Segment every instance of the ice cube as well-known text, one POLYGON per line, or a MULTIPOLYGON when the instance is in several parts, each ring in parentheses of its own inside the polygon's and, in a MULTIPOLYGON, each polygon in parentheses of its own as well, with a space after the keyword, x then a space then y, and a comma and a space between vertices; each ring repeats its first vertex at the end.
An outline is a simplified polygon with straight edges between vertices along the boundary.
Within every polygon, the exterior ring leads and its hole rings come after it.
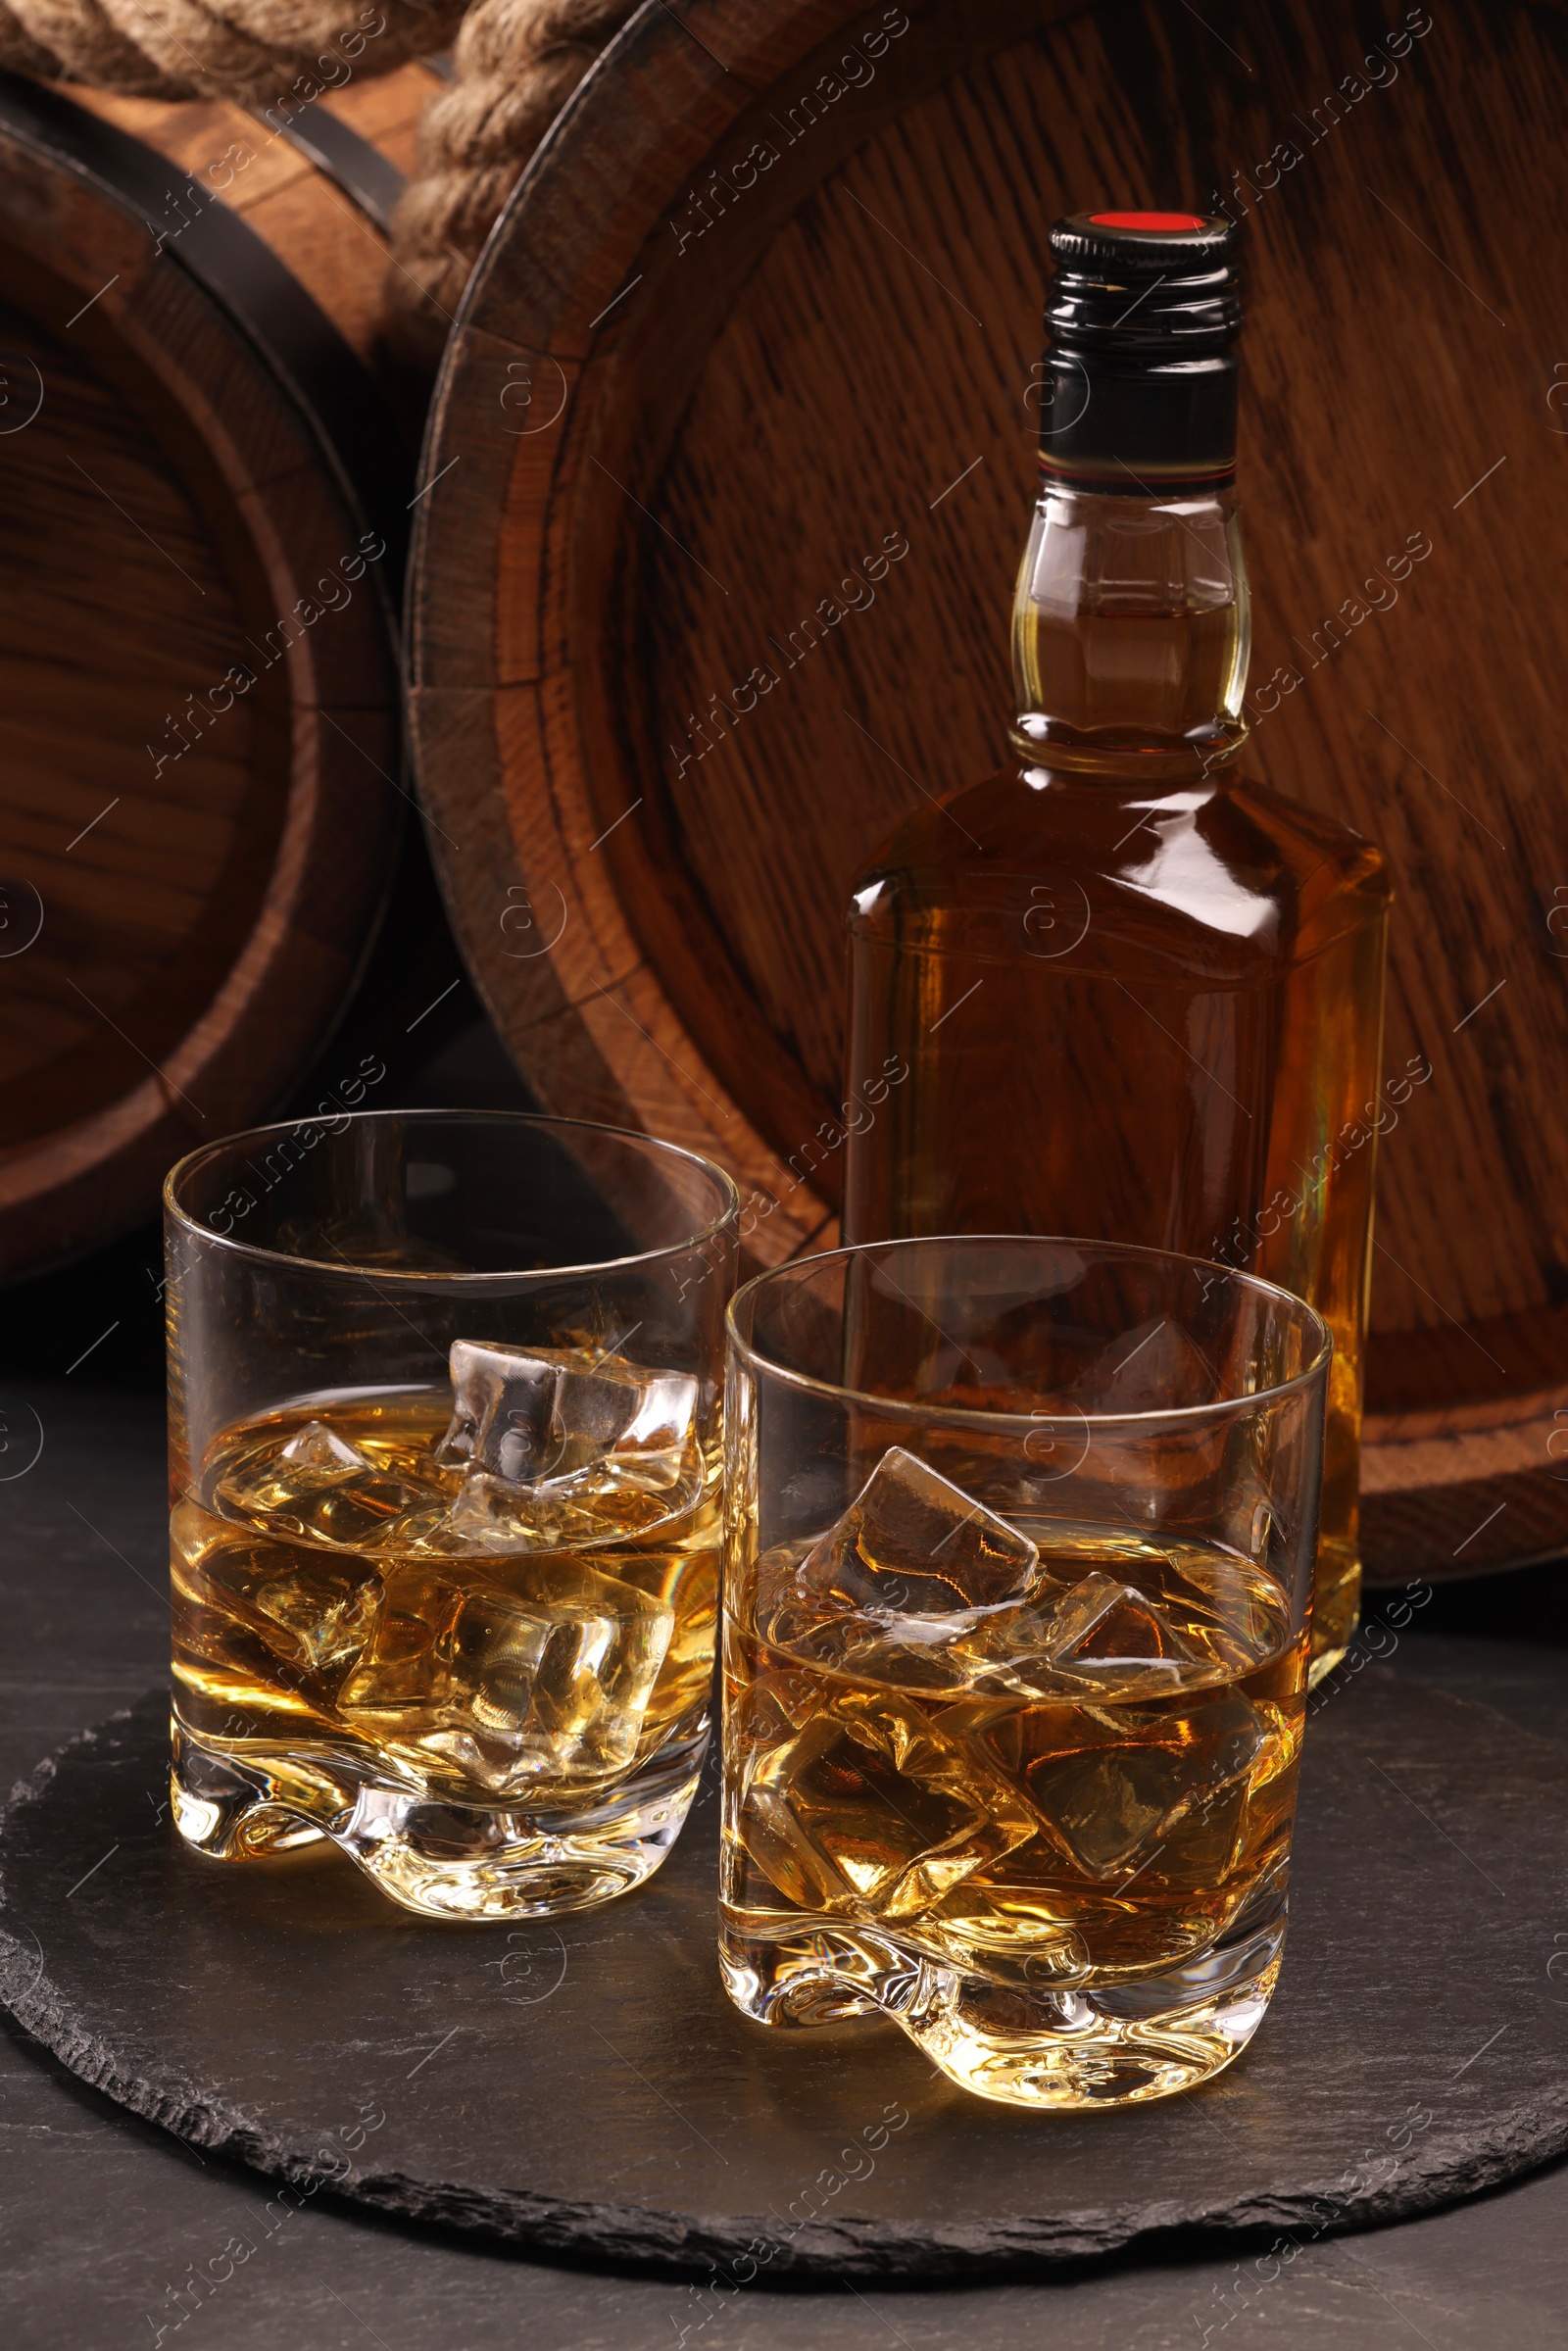
POLYGON ((602 1452, 611 1448, 635 1419, 641 1398, 634 1383, 595 1369, 563 1368, 557 1382, 554 1416, 558 1442, 602 1452))
POLYGON ((391 1722, 407 1732, 417 1728, 408 1712, 436 1706, 444 1695, 449 1678, 448 1648, 451 1631, 464 1601, 463 1590, 438 1574, 419 1568, 401 1568, 387 1573, 380 1606, 364 1643, 359 1661, 338 1692, 337 1707, 350 1724, 363 1717, 367 1727, 384 1732, 391 1722))
POLYGON ((362 1562, 329 1560, 317 1550, 244 1537, 234 1528, 211 1538, 212 1521, 196 1520, 188 1505, 178 1505, 172 1515, 172 1578, 181 1644, 212 1666, 241 1676, 252 1685, 296 1689, 307 1672, 350 1659, 368 1629, 380 1592, 379 1579, 362 1562))
POLYGON ((358 1664, 337 1695, 340 1714, 391 1746, 413 1769, 442 1763, 494 1794, 514 1796, 544 1782, 579 1784, 603 1779, 634 1762, 645 1715, 673 1633, 673 1611, 662 1601, 587 1566, 551 1564, 533 1592, 464 1588, 436 1572, 409 1568, 388 1576, 386 1594, 358 1664))
MULTIPOLYGON (((493 1552, 522 1552, 555 1549, 603 1538, 612 1526, 602 1518, 596 1519, 569 1479, 546 1486, 515 1483, 479 1469, 469 1470, 449 1509, 423 1537, 427 1547, 438 1552, 465 1551, 474 1547, 493 1552)), ((631 1529, 617 1520, 612 1531, 627 1534, 631 1529)))
POLYGON ((460 1341, 451 1348, 450 1367, 455 1398, 454 1416, 435 1456, 437 1463, 550 1492, 611 1483, 654 1492, 676 1486, 685 1467, 697 1401, 697 1381, 684 1375, 645 1371, 619 1361, 585 1364, 563 1350, 525 1350, 460 1341))
POLYGON ((889 1692, 861 1690, 835 1694, 795 1736, 757 1755, 748 1776, 739 1816, 748 1851, 783 1895, 807 1909, 878 1920, 914 1921, 949 1897, 967 1877, 1030 1840, 1040 1827, 1027 1801, 970 1741, 946 1738, 914 1700, 889 1692))
POLYGON ((215 1498, 225 1511, 258 1519, 287 1531, 304 1532, 311 1507, 319 1496, 352 1476, 374 1473, 373 1463, 323 1423, 312 1419, 279 1447, 270 1443, 241 1456, 219 1480, 215 1498))
POLYGON ((851 1507, 801 1561, 796 1579, 801 1594, 851 1612, 906 1610, 923 1616, 994 1606, 1024 1597, 1039 1567, 1038 1545, 903 1447, 893 1446, 884 1455, 851 1507))
POLYGON ((635 1759, 647 1707, 673 1633, 674 1612, 661 1601, 612 1577, 579 1566, 564 1589, 558 1574, 536 1596, 490 1591, 469 1592, 456 1617, 450 1641, 450 1671, 437 1733, 423 1742, 439 1751, 461 1739, 473 1741, 476 1758, 467 1765, 496 1792, 517 1793, 535 1782, 592 1780, 625 1768, 635 1759))
POLYGON ((481 1468, 516 1479, 540 1471, 552 1450, 551 1422, 560 1363, 539 1352, 459 1340, 449 1349, 449 1373, 454 1394, 454 1415, 434 1457, 441 1467, 461 1466, 471 1461, 481 1468))
POLYGON ((1070 1861, 1093 1879, 1124 1875, 1142 1855, 1146 1865, 1157 1841, 1157 1832, 1182 1791, 1179 1757, 1168 1751, 1129 1743, 1065 1757, 1042 1767, 1030 1783, 1070 1861))
POLYGON ((319 1472, 334 1476, 346 1471, 361 1470, 372 1466, 368 1459, 323 1422, 312 1419, 281 1449, 279 1458, 295 1466, 297 1471, 319 1472))
POLYGON ((297 1499, 294 1515, 302 1530, 336 1546, 359 1550, 405 1547, 414 1519, 427 1512, 432 1502, 443 1503, 445 1496, 375 1468, 343 1477, 318 1494, 297 1499))
MULTIPOLYGON (((1228 1850, 1245 1808, 1250 1778, 1261 1766, 1275 1734, 1262 1714, 1238 1692, 1221 1699, 1208 1699, 1189 1714, 1129 1707, 1040 1705, 1004 1720, 992 1735, 1004 1746, 998 1759, 1020 1776, 1054 1843, 1075 1870, 1100 1883, 1123 1883, 1146 1870, 1157 1873, 1161 1856, 1171 1868, 1174 1848, 1199 1835, 1228 1850)), ((1216 1882, 1224 1873, 1224 1851, 1211 1863, 1216 1882)))
POLYGON ((557 1387, 553 1426, 562 1446, 548 1482, 553 1487, 586 1472, 604 1470, 617 1483, 654 1491, 675 1486, 683 1472, 695 1417, 698 1388, 695 1378, 677 1374, 640 1371, 617 1362, 612 1372, 564 1368, 557 1387))
POLYGON ((760 1673, 747 1685, 737 1686, 725 1701, 725 1737, 739 1749, 754 1750, 775 1746, 780 1740, 790 1739, 816 1713, 821 1688, 816 1676, 787 1669, 760 1673))
POLYGON ((263 1583, 255 1593, 255 1607, 274 1628, 270 1645, 276 1646, 277 1630, 285 1636, 290 1660, 314 1668, 349 1661, 361 1652, 384 1591, 380 1577, 303 1560, 289 1572, 263 1583))
POLYGON ((757 1574, 756 1626, 765 1642, 790 1657, 895 1688, 937 1693, 963 1690, 988 1668, 997 1643, 1021 1611, 1017 1602, 987 1609, 951 1608, 931 1615, 885 1605, 847 1610, 841 1590, 803 1586, 795 1552, 786 1544, 760 1559, 757 1574))
POLYGON ((1044 1654, 1053 1667, 1103 1681, 1131 1676, 1170 1679, 1206 1660, 1145 1593, 1097 1569, 1066 1590, 1044 1628, 1044 1654))

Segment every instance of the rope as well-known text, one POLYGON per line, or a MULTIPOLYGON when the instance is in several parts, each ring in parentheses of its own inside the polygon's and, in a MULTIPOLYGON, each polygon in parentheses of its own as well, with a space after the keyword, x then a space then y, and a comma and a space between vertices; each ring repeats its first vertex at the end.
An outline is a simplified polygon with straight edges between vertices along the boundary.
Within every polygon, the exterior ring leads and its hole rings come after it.
POLYGON ((262 107, 382 73, 446 47, 456 28, 453 82, 430 103, 421 122, 416 169, 395 217, 385 298, 389 330, 406 357, 434 363, 480 247, 526 162, 599 52, 634 12, 636 0, 0 0, 0 66, 43 79, 67 79, 148 99, 224 99, 262 107))
POLYGON ((444 47, 463 17, 466 0, 0 0, 0 66, 43 79, 71 79, 135 96, 166 99, 223 98, 265 107, 290 94, 311 95, 343 79, 380 74, 444 47))
POLYGON ((433 361, 437 357, 475 259, 514 185, 556 116, 606 44, 634 12, 639 0, 473 0, 454 46, 454 83, 426 109, 420 124, 417 166, 393 221, 393 256, 385 289, 392 338, 408 356, 433 361))

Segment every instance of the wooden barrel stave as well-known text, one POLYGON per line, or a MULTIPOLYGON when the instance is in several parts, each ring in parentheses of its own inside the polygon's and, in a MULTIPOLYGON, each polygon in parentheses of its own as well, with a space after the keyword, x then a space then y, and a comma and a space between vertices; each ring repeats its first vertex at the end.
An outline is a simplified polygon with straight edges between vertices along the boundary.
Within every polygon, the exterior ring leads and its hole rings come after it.
MULTIPOLYGON (((182 220, 191 214, 190 186, 243 220, 273 250, 368 366, 383 365, 381 284, 387 247, 384 225, 341 190, 323 186, 321 171, 284 136, 275 122, 232 103, 147 101, 68 83, 66 93, 83 110, 147 143, 170 165, 161 209, 148 215, 156 230, 167 225, 177 235, 182 220), (364 246, 362 269, 345 271, 344 246, 364 246)), ((352 81, 284 119, 304 127, 321 114, 353 131, 404 179, 414 168, 419 118, 440 80, 420 64, 380 78, 352 81)))
MULTIPOLYGON (((62 1258, 151 1212, 166 1166, 184 1150, 269 1109, 313 1057, 368 949, 404 805, 396 784, 401 757, 391 615, 412 467, 357 359, 269 249, 217 206, 160 253, 137 196, 171 178, 164 160, 47 91, 0 97, 0 289, 15 361, 37 352, 50 396, 33 426, 0 450, 42 508, 13 502, 4 527, 12 593, 0 584, 0 674, 12 687, 0 725, 8 764, 0 872, 41 894, 48 917, 35 947, 0 964, 0 1072, 12 1122, 0 1134, 0 1259, 10 1271, 62 1258), (322 441, 322 415, 338 423, 339 450, 322 441), (40 548, 23 594, 28 535, 40 548)), ((352 269, 363 319, 381 271, 352 269)), ((237 109, 162 109, 231 122, 237 109)), ((309 166, 288 151, 289 185, 308 183, 309 166)))
MULTIPOLYGON (((786 1204, 755 1226, 757 1244, 787 1255, 821 1234, 829 1213, 812 1194, 789 1205, 793 1178, 763 1144, 751 1141, 746 1116, 694 1048, 612 894, 580 887, 597 855, 581 808, 556 800, 549 789, 549 736, 569 720, 569 695, 558 679, 547 697, 537 685, 560 615, 539 589, 545 552, 542 535, 522 519, 507 535, 507 596, 479 565, 453 565, 449 592, 411 604, 410 703, 414 725, 448 747, 452 770, 475 781, 449 806, 439 791, 424 800, 442 888, 476 987, 544 1106, 662 1134, 723 1158, 786 1204), (522 768, 541 777, 541 790, 520 803, 508 798, 503 778, 522 768), (439 689, 422 682, 439 667, 439 689)), ((509 338, 483 333, 472 340, 478 367, 446 379, 431 439, 478 450, 506 435, 515 451, 507 494, 514 520, 544 492, 559 450, 553 422, 574 383, 570 357, 530 375, 532 352, 509 338)), ((436 491, 444 528, 485 538, 493 528, 489 480, 460 464, 436 491)))

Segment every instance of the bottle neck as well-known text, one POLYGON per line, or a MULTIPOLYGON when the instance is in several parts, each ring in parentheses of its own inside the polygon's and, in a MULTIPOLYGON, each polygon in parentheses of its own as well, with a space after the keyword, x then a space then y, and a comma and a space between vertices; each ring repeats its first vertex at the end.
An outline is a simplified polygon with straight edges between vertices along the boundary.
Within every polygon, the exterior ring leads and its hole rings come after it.
POLYGON ((1196 781, 1234 761, 1247 737, 1243 703, 1250 651, 1250 610, 1235 485, 1239 310, 1229 269, 1134 280, 1115 269, 1062 268, 1048 306, 1040 437, 1041 492, 1018 578, 1012 618, 1017 747, 1037 765, 1107 780, 1196 781))
POLYGON ((1247 738, 1244 701, 1250 643, 1250 601, 1234 483, 1143 495, 1073 484, 1047 475, 1020 566, 1013 608, 1014 745, 1034 767, 1109 781, 1169 784, 1200 780, 1235 761, 1247 738))

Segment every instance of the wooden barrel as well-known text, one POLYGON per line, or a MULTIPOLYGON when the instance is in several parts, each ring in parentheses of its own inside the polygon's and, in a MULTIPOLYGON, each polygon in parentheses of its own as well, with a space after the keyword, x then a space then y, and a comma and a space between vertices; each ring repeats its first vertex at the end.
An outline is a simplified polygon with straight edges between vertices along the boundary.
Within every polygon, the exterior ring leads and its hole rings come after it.
POLYGON ((1196 14, 1153 0, 1006 0, 963 12, 927 0, 855 10, 838 0, 696 0, 640 14, 578 95, 516 192, 471 285, 440 385, 410 603, 416 761, 457 932, 521 1067, 551 1107, 640 1122, 717 1155, 765 1196, 749 1214, 750 1248, 771 1259, 827 1237, 835 1200, 845 878, 910 805, 995 765, 1009 706, 1006 611, 1032 489, 1046 225, 1061 212, 1103 204, 1227 206, 1251 231, 1241 459, 1258 634, 1251 676, 1251 773, 1380 840, 1397 878, 1382 1128, 1363 1533, 1374 1578, 1464 1573, 1548 1554, 1568 1543, 1568 850, 1555 552, 1568 530, 1568 359, 1559 360, 1568 56, 1560 8, 1457 0, 1376 32, 1355 0, 1247 0, 1196 14))
POLYGON ((412 69, 261 120, 231 105, 168 105, 51 90, 0 75, 0 1267, 11 1273, 64 1258, 155 1212, 162 1174, 183 1151, 270 1109, 313 1059, 368 948, 403 813, 394 616, 414 479, 409 444, 392 412, 410 389, 376 345, 386 220, 432 74, 412 69))

